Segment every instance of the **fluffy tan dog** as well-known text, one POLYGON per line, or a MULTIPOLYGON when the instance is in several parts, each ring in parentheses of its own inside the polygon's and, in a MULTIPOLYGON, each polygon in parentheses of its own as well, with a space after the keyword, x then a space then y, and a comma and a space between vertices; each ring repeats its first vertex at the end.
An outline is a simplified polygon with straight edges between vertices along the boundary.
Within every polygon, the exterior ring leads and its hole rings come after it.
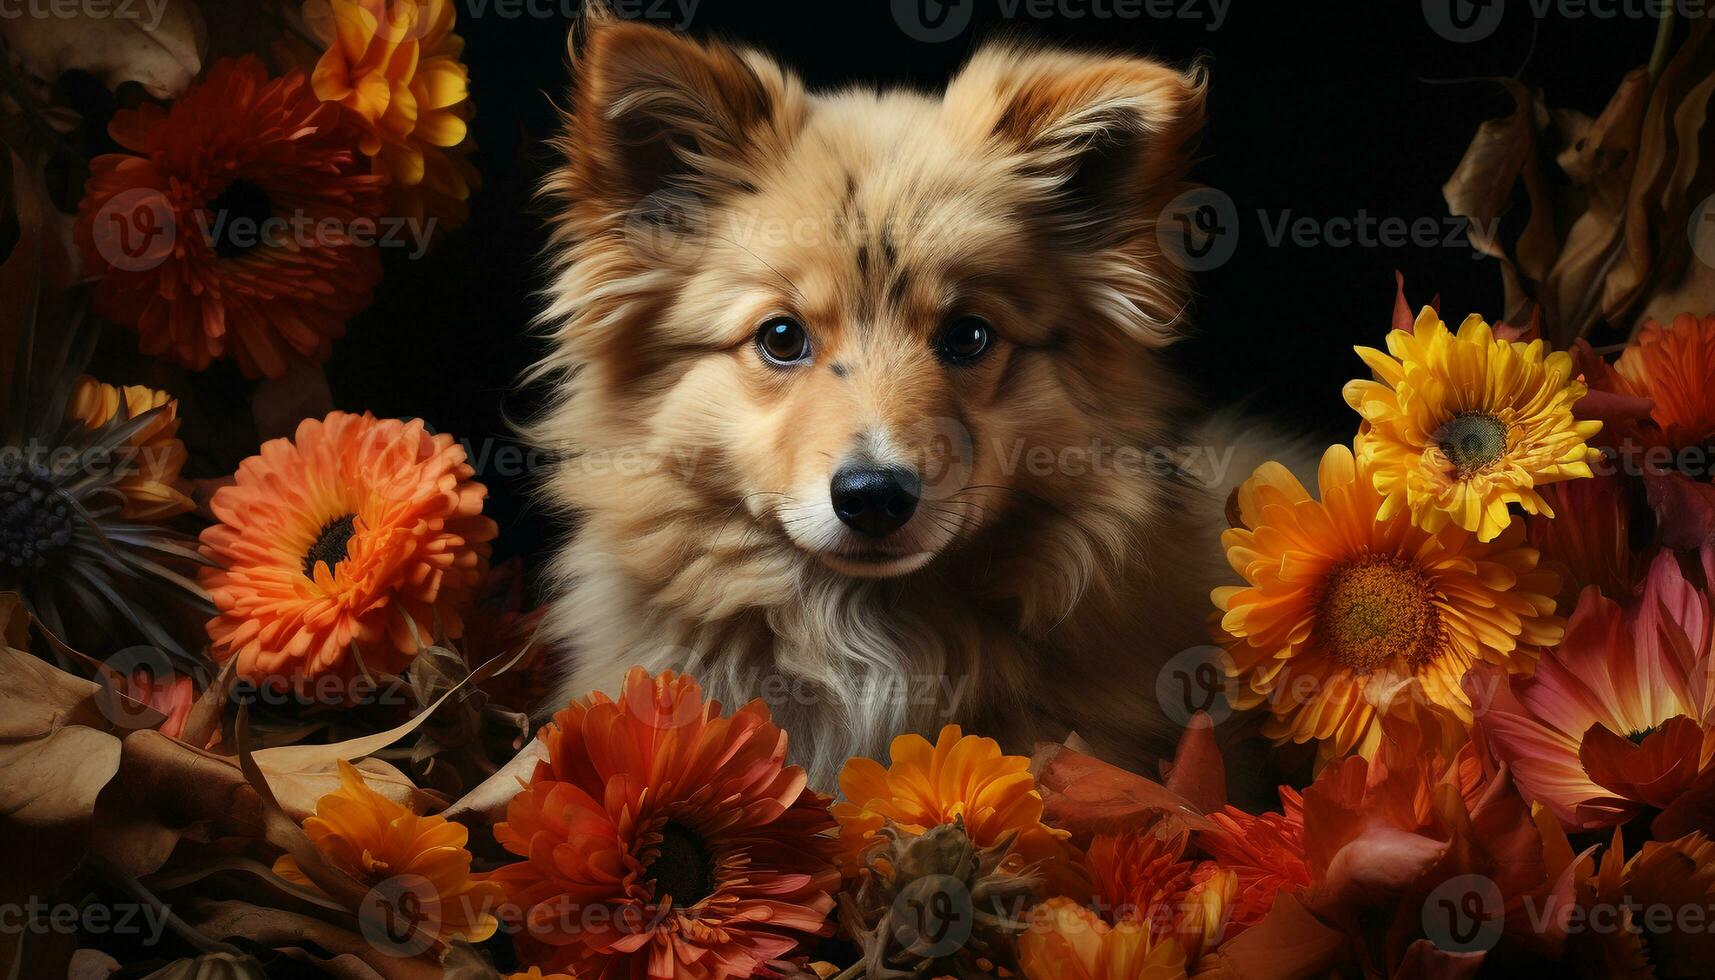
POLYGON ((1158 351, 1180 335, 1189 283, 1158 242, 1157 218, 1182 185, 1204 104, 1204 76, 1146 59, 994 45, 980 51, 940 96, 859 88, 817 95, 763 54, 598 16, 582 25, 574 45, 574 96, 549 193, 556 207, 549 356, 539 369, 558 394, 528 435, 560 453, 545 493, 577 523, 572 542, 558 558, 549 627, 575 654, 561 700, 616 686, 631 664, 691 672, 728 705, 765 697, 818 787, 830 788, 848 755, 883 755, 892 735, 959 722, 1019 750, 1074 730, 1111 758, 1133 764, 1172 745, 1182 722, 1156 695, 1163 662, 1207 640, 1208 593, 1226 571, 1217 540, 1230 480, 1247 476, 1258 455, 1201 426, 1158 351))

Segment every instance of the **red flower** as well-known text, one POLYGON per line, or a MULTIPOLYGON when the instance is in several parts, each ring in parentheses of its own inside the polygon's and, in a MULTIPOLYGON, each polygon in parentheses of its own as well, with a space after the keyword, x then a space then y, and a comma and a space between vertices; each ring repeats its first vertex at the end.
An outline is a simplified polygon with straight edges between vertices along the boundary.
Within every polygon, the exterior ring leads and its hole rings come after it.
POLYGON ((348 318, 367 306, 381 272, 378 255, 365 239, 376 235, 386 178, 371 175, 358 147, 365 127, 347 108, 318 99, 302 71, 270 81, 259 58, 248 56, 215 64, 202 82, 167 110, 151 104, 119 112, 110 125, 111 137, 134 154, 109 154, 94 159, 75 233, 88 268, 99 278, 94 297, 98 313, 138 330, 143 351, 201 370, 217 357, 234 357, 247 376, 281 376, 291 356, 324 361, 348 318))
POLYGON ((1293 788, 1281 786, 1282 812, 1252 815, 1229 805, 1209 818, 1217 828, 1200 832, 1197 843, 1214 859, 1200 864, 1194 873, 1195 881, 1205 881, 1219 870, 1235 873, 1239 892, 1232 909, 1230 936, 1258 921, 1269 911, 1278 893, 1297 893, 1310 883, 1310 873, 1305 861, 1303 800, 1293 788))
POLYGON ((549 751, 495 830, 497 842, 523 860, 492 873, 509 903, 522 909, 520 952, 532 966, 589 977, 670 978, 749 977, 760 967, 789 953, 803 939, 832 931, 828 919, 840 881, 828 836, 835 826, 824 798, 807 788, 803 770, 784 764, 787 740, 759 700, 724 718, 692 679, 667 672, 653 678, 638 667, 627 676, 617 702, 599 693, 567 707, 539 735, 549 751))

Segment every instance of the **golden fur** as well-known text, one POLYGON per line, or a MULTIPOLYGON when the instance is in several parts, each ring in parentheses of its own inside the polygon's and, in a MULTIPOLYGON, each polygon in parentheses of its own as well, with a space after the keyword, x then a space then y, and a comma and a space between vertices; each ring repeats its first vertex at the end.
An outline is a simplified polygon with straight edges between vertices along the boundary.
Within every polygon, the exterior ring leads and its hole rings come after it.
POLYGON ((1215 477, 1247 475, 1256 458, 1233 459, 1232 440, 1189 428, 1186 401, 1157 351, 1178 337, 1189 292, 1184 273, 1160 253, 1154 219, 1179 191, 1204 105, 1204 75, 1138 57, 1079 54, 999 44, 979 52, 940 96, 857 88, 815 95, 767 56, 599 16, 580 26, 561 168, 545 188, 554 203, 552 304, 543 317, 553 348, 536 375, 554 381, 557 396, 528 436, 559 453, 545 492, 577 525, 552 571, 558 591, 546 623, 574 655, 563 698, 615 687, 629 665, 690 671, 729 705, 762 695, 792 736, 792 750, 825 790, 850 754, 883 755, 892 734, 959 721, 1018 750, 1074 729, 1108 756, 1132 764, 1172 746, 1179 722, 1157 709, 1158 667, 1175 652, 1207 642, 1208 592, 1225 570, 1216 540, 1227 490, 1215 477), (826 501, 832 470, 861 449, 923 472, 926 499, 901 538, 925 557, 882 574, 856 573, 838 557, 840 530, 826 501), (949 368, 930 349, 939 325, 962 312, 986 317, 1000 339, 978 364, 949 368), (800 318, 812 339, 812 363, 785 369, 764 364, 753 341, 759 324, 778 313, 800 318), (1163 461, 1187 462, 1178 447, 1206 447, 1201 479, 1163 461))

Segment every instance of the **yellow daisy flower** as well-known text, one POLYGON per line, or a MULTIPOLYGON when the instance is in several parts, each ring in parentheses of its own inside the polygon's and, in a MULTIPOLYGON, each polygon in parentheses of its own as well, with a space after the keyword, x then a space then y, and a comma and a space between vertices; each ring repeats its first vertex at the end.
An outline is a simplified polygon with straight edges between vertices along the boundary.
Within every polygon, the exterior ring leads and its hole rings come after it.
MULTIPOLYGON (((499 924, 494 912, 502 897, 499 883, 473 880, 466 827, 437 815, 420 816, 368 787, 355 766, 339 761, 341 788, 317 800, 315 815, 304 822, 304 831, 327 861, 366 884, 381 889, 391 882, 402 896, 409 894, 411 924, 437 938, 480 942, 495 934, 499 924)), ((291 855, 282 855, 274 864, 274 873, 294 884, 319 891, 291 855)))
POLYGON ((177 401, 168 394, 142 386, 116 387, 84 375, 76 381, 66 413, 91 429, 98 429, 116 418, 133 419, 155 409, 163 409, 150 423, 129 439, 119 453, 135 464, 112 484, 124 499, 121 515, 128 520, 160 522, 194 510, 196 504, 187 494, 188 484, 180 475, 188 456, 183 442, 176 437, 179 426, 177 401))
POLYGON ((1421 528, 1435 533, 1450 522, 1491 542, 1513 522, 1507 506, 1515 501, 1530 513, 1553 517, 1550 506, 1534 487, 1592 475, 1590 466, 1601 454, 1586 443, 1601 429, 1601 422, 1575 420, 1571 408, 1586 392, 1586 386, 1573 378, 1573 361, 1566 352, 1547 353, 1540 339, 1528 344, 1497 339, 1480 316, 1468 316, 1455 336, 1427 306, 1409 332, 1394 329, 1386 339, 1391 356, 1370 348, 1356 348, 1377 380, 1349 382, 1344 391, 1346 401, 1365 419, 1354 449, 1366 461, 1385 500, 1379 516, 1385 520, 1406 507, 1421 528))
POLYGON ((891 742, 891 768, 861 756, 848 761, 840 776, 840 788, 845 800, 831 809, 840 826, 837 848, 842 870, 848 877, 863 873, 865 853, 878 841, 877 833, 890 821, 909 834, 920 834, 962 816, 967 834, 978 847, 992 847, 1011 832, 1018 835, 1004 869, 1015 872, 1033 863, 1050 894, 1086 895, 1089 887, 1077 862, 1079 854, 1066 833, 1042 822, 1044 803, 1031 775, 1028 757, 1004 755, 995 739, 963 735, 959 725, 946 725, 934 744, 916 734, 899 735, 891 742))
POLYGON ((467 198, 480 179, 466 156, 473 147, 467 137, 473 110, 469 95, 467 66, 462 62, 463 40, 454 31, 456 16, 453 0, 313 0, 305 17, 326 48, 313 69, 312 82, 316 96, 348 106, 368 123, 369 131, 360 148, 390 180, 390 209, 413 220, 435 219, 450 230, 467 217, 467 198))
POLYGON ((1524 522, 1510 526, 1489 543, 1451 525, 1433 533, 1414 526, 1403 511, 1377 519, 1383 502, 1368 464, 1337 444, 1320 461, 1318 502, 1283 465, 1266 463, 1240 488, 1238 499, 1242 525, 1223 534, 1229 564, 1248 584, 1214 590, 1235 681, 1230 696, 1241 709, 1267 704, 1265 734, 1279 742, 1319 741, 1324 760, 1357 751, 1368 758, 1381 740, 1380 717, 1427 708, 1469 725, 1473 711, 1461 682, 1469 666, 1481 659, 1520 674, 1531 671, 1540 648, 1560 642, 1565 623, 1554 615, 1560 584, 1557 573, 1538 567, 1538 552, 1523 545, 1524 522))

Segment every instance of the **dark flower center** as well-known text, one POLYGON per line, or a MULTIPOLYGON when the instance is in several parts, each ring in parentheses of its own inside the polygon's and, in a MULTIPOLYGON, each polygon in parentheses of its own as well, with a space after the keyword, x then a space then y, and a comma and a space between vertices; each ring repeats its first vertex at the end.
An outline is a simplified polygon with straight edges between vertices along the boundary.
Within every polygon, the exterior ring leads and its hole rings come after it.
POLYGON ((1441 645, 1442 630, 1432 585, 1417 564, 1395 556, 1375 556, 1346 564, 1333 573, 1320 601, 1318 629, 1336 661, 1356 673, 1366 674, 1392 663, 1413 670, 1431 660, 1441 645))
POLYGON ((207 207, 212 248, 221 259, 239 258, 262 244, 264 225, 274 214, 272 200, 260 185, 245 179, 238 179, 231 182, 207 207))
POLYGON ((656 856, 649 864, 645 872, 653 879, 655 898, 671 897, 673 909, 693 907, 714 892, 714 863, 698 834, 676 821, 669 821, 661 830, 662 839, 656 856))
POLYGON ((73 510, 66 499, 60 495, 44 470, 17 462, 0 462, 0 578, 41 568, 52 554, 71 544, 75 527, 73 510))
POLYGON ((1657 730, 1657 726, 1651 726, 1645 729, 1630 732, 1626 737, 1635 745, 1640 745, 1652 734, 1657 730))
POLYGON ((306 577, 314 582, 316 565, 326 564, 331 576, 338 564, 347 558, 349 543, 355 532, 354 524, 356 515, 348 514, 327 522, 303 559, 303 570, 306 577))
POLYGON ((1467 412, 1456 415, 1439 427, 1434 436, 1443 452, 1463 477, 1478 472, 1499 461, 1505 453, 1507 442, 1507 428, 1504 422, 1491 414, 1479 412, 1467 412))

